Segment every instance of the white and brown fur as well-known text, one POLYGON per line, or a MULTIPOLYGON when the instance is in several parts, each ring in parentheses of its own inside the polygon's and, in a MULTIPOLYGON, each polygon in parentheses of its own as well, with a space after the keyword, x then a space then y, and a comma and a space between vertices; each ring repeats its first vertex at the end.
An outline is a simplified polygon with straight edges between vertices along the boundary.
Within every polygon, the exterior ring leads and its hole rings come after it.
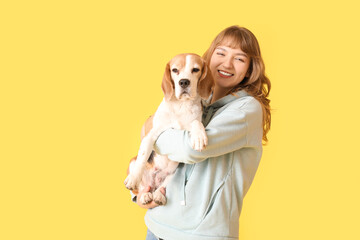
POLYGON ((207 138, 204 127, 201 122, 202 114, 202 110, 201 99, 207 99, 211 93, 214 82, 208 67, 204 60, 199 56, 195 54, 181 54, 176 56, 167 64, 162 83, 162 89, 164 93, 164 98, 156 112, 145 124, 142 130, 143 136, 138 154, 136 160, 131 163, 129 169, 130 173, 126 179, 125 184, 128 189, 141 191, 144 187, 150 186, 152 191, 141 195, 140 203, 145 204, 154 200, 157 204, 162 205, 166 203, 166 198, 159 189, 165 187, 178 166, 178 162, 170 161, 166 156, 162 156, 153 152, 153 146, 159 135, 165 130, 170 128, 190 130, 191 144, 192 148, 198 151, 203 150, 207 144, 207 138), (148 162, 149 158, 153 160, 152 166, 148 162))

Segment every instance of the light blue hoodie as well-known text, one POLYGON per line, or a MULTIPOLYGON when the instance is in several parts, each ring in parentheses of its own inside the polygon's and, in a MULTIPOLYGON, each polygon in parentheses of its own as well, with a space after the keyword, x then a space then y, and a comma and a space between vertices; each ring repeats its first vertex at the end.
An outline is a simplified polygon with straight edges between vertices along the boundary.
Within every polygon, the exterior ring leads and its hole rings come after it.
POLYGON ((166 240, 221 240, 238 239, 239 231, 239 220, 243 199, 251 184, 258 166, 262 153, 262 109, 260 103, 244 91, 240 91, 233 95, 228 95, 212 104, 204 107, 203 121, 209 141, 208 146, 201 152, 197 152, 190 147, 189 131, 171 129, 167 130, 160 135, 155 145, 156 152, 163 155, 167 155, 171 160, 181 162, 173 178, 166 188, 167 204, 147 211, 145 218, 146 225, 155 235, 166 240))

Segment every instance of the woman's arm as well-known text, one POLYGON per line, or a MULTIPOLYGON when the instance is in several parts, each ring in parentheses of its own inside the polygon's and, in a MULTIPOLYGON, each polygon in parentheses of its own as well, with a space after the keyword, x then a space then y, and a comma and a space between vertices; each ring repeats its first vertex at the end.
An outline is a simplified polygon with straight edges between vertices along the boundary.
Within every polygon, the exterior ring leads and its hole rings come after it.
POLYGON ((206 132, 208 137, 208 144, 206 148, 200 152, 191 149, 189 132, 185 130, 168 129, 161 134, 154 146, 157 153, 168 156, 171 160, 190 164, 200 162, 210 157, 220 156, 244 147, 250 147, 261 146, 262 132, 262 110, 260 104, 254 99, 239 108, 229 108, 224 110, 212 119, 206 128, 206 132))

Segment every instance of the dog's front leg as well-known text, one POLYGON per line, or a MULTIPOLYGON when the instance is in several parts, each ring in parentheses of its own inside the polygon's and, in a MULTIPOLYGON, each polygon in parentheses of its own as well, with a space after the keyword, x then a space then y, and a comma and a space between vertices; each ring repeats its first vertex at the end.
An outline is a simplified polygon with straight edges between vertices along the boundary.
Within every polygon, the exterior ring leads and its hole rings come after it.
POLYGON ((191 124, 191 129, 190 133, 191 141, 191 145, 194 150, 201 151, 205 148, 208 143, 208 141, 204 126, 203 125, 199 120, 194 120, 191 124))

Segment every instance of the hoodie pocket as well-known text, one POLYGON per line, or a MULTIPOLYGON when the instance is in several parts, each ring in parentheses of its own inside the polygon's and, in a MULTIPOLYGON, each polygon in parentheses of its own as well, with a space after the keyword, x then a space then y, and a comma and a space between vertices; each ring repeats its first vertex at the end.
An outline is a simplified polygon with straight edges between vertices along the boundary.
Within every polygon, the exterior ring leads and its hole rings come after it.
POLYGON ((202 218, 203 221, 205 218, 209 213, 212 209, 217 198, 221 193, 222 192, 225 181, 224 179, 218 186, 216 189, 216 190, 211 197, 210 201, 204 214, 202 218))
POLYGON ((185 206, 186 204, 186 186, 189 180, 194 168, 196 164, 185 164, 185 172, 184 181, 182 187, 182 202, 181 200, 180 205, 185 206))
POLYGON ((216 236, 220 238, 226 238, 230 236, 235 238, 237 234, 239 214, 236 207, 232 205, 233 201, 232 198, 233 194, 231 189, 232 183, 231 179, 227 178, 218 184, 216 190, 212 195, 209 202, 205 212, 203 214, 202 220, 197 226, 193 233, 195 234, 206 233, 210 236, 216 236))

